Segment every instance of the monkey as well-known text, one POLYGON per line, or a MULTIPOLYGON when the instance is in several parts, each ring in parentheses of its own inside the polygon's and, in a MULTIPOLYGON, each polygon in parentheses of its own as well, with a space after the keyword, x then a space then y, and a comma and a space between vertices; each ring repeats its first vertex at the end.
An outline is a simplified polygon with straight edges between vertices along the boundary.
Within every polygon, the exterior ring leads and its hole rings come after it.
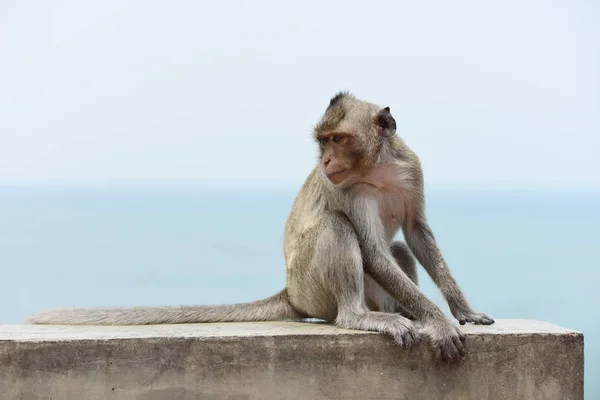
POLYGON ((318 161, 298 191, 285 225, 283 249, 286 267, 286 285, 281 291, 264 299, 248 303, 221 305, 109 308, 70 308, 41 311, 28 317, 25 322, 34 324, 95 325, 130 325, 220 322, 238 322, 319 319, 342 328, 379 332, 389 337, 399 346, 409 348, 424 338, 428 340, 436 358, 454 363, 465 357, 465 335, 451 321, 419 288, 416 266, 417 260, 442 292, 452 314, 460 324, 470 323, 486 325, 495 323, 491 317, 473 310, 450 271, 426 218, 423 173, 419 158, 397 134, 397 124, 389 109, 360 99, 349 92, 341 91, 331 98, 325 112, 313 129, 313 138, 318 150, 318 161), (401 230, 405 241, 393 240, 401 230))

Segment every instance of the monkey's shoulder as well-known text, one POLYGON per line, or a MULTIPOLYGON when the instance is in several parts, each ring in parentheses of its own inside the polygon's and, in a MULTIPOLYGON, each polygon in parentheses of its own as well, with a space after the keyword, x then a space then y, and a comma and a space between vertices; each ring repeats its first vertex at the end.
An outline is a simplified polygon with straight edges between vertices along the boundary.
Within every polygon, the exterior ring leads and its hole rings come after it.
POLYGON ((375 190, 376 193, 394 193, 399 195, 406 190, 413 190, 415 185, 419 183, 422 174, 419 166, 408 160, 400 159, 396 159, 391 161, 378 163, 371 167, 369 171, 363 176, 360 183, 363 185, 363 191, 375 190))

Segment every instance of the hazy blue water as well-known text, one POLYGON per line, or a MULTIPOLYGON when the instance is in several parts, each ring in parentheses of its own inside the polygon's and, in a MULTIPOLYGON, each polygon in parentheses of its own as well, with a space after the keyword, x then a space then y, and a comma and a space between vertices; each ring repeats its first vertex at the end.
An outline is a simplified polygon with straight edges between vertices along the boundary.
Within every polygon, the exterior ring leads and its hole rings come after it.
MULTIPOLYGON (((38 309, 59 306, 98 306, 248 302, 269 295, 284 287, 285 272, 282 248, 283 228, 297 188, 211 188, 204 187, 120 188, 92 188, 0 187, 0 323, 19 323, 24 316, 38 309)), ((585 332, 586 398, 600 394, 600 385, 592 379, 600 375, 599 271, 600 247, 600 195, 596 193, 536 192, 468 192, 429 190, 428 210, 430 222, 452 270, 475 308, 498 318, 532 318, 545 320, 585 332)), ((440 305, 442 298, 421 269, 420 276, 425 291, 440 305)))

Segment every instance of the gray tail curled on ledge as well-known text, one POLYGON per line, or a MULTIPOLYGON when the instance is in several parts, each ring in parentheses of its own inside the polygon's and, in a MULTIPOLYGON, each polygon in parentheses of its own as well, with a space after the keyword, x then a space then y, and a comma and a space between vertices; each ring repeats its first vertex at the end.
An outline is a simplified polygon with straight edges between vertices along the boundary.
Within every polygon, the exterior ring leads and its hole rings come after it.
POLYGON ((289 302, 286 288, 276 294, 265 299, 253 302, 228 305, 143 307, 119 308, 62 308, 40 311, 24 319, 26 324, 79 325, 133 325, 172 324, 214 322, 253 322, 257 321, 300 320, 301 316, 289 302))

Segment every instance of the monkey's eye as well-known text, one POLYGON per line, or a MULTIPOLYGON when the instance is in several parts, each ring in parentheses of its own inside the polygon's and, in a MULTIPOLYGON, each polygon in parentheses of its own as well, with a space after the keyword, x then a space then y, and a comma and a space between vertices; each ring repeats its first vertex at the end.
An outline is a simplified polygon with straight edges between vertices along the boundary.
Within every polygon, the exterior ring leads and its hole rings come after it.
POLYGON ((344 137, 340 136, 336 136, 338 135, 334 136, 333 137, 333 141, 336 143, 341 143, 343 141, 344 137))
POLYGON ((321 138, 320 137, 319 142, 322 146, 325 146, 327 144, 328 140, 328 138, 321 138))

